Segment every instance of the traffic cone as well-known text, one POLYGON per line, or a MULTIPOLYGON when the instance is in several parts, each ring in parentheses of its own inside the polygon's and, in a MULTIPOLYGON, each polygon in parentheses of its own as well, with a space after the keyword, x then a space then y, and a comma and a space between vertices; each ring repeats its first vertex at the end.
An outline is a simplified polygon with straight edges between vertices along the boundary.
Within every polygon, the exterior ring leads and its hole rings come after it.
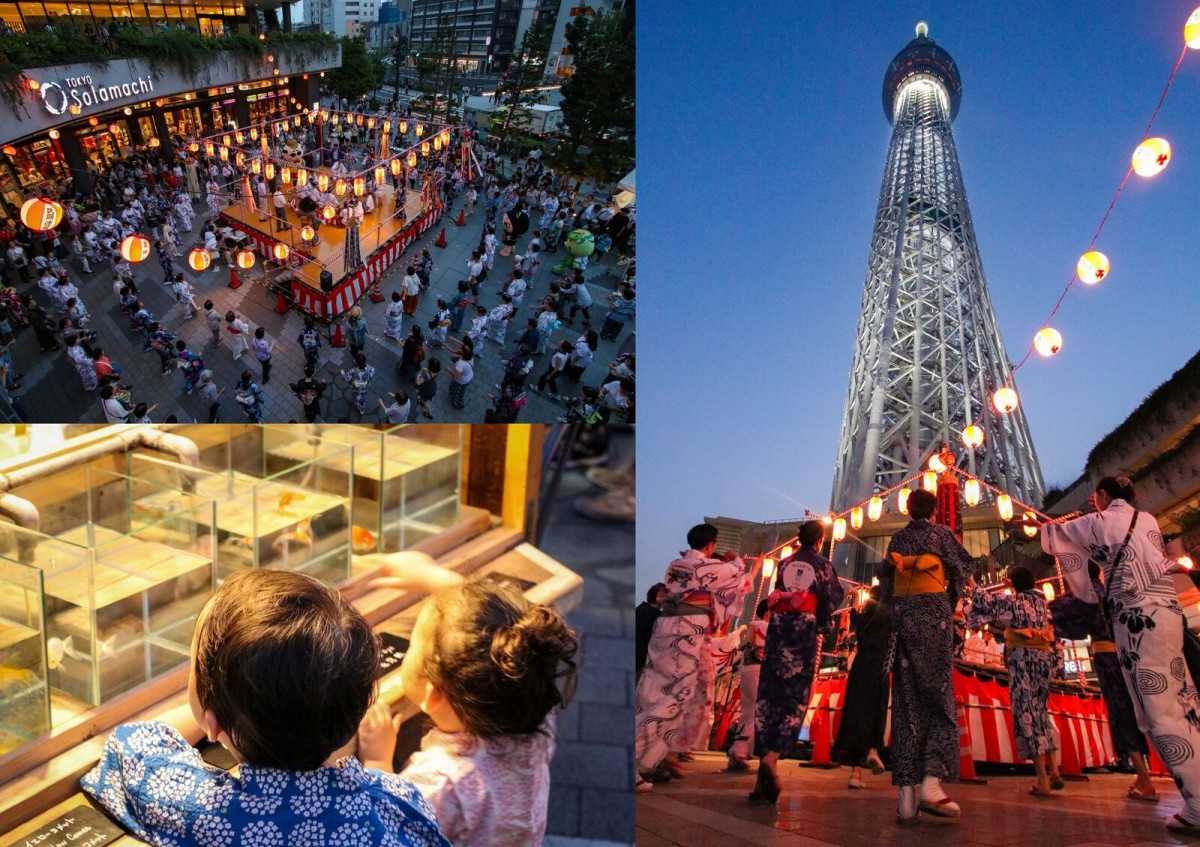
POLYGON ((241 280, 238 277, 236 271, 231 268, 230 272, 231 274, 231 279, 229 284, 229 288, 234 289, 239 288, 242 284, 241 280))
POLYGON ((466 226, 465 215, 465 210, 460 210, 460 213, 456 222, 456 225, 461 227, 466 226))
POLYGON ((377 279, 371 289, 369 296, 371 302, 378 303, 384 300, 379 280, 377 279))
POLYGON ((288 306, 282 291, 279 291, 277 297, 277 303, 275 309, 276 312, 280 314, 287 314, 288 310, 288 306))
POLYGON ((335 321, 334 326, 334 333, 330 342, 331 347, 340 348, 345 347, 345 341, 340 323, 340 321, 335 321))
POLYGON ((435 246, 440 248, 444 248, 447 246, 446 233, 445 226, 441 230, 438 238, 434 245, 435 246))
POLYGON ((972 747, 968 717, 965 704, 961 697, 957 697, 956 702, 959 723, 960 745, 960 772, 959 777, 960 781, 981 784, 986 784, 986 780, 978 777, 974 769, 972 747))
POLYGON ((827 768, 836 766, 831 760, 832 735, 831 716, 827 714, 827 708, 823 705, 817 705, 810 727, 810 739, 813 745, 812 755, 808 765, 827 768))

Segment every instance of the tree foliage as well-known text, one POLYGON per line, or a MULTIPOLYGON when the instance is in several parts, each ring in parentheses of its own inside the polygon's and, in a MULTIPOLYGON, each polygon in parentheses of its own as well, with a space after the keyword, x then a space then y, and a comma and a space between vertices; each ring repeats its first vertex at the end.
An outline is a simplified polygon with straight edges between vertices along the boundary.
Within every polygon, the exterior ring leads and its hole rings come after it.
POLYGON ((418 76, 418 88, 430 95, 431 102, 435 94, 441 93, 452 96, 438 98, 436 106, 430 106, 430 119, 450 121, 453 102, 453 95, 457 90, 459 74, 457 58, 457 33, 454 27, 444 27, 437 30, 427 46, 423 47, 415 62, 418 76))
POLYGON ((619 180, 633 166, 635 151, 635 40, 632 28, 625 25, 624 12, 603 12, 579 15, 566 27, 566 38, 573 71, 562 88, 562 103, 566 140, 550 158, 553 166, 578 177, 588 177, 605 182, 619 180))
POLYGON ((528 130, 531 119, 528 107, 538 102, 539 94, 537 90, 542 80, 550 44, 550 31, 543 21, 537 21, 527 29, 506 73, 498 86, 497 103, 507 108, 498 133, 504 138, 510 131, 523 132, 528 130))
POLYGON ((350 101, 355 101, 380 87, 374 63, 367 50, 364 36, 354 38, 342 38, 342 63, 341 67, 327 73, 325 85, 328 91, 338 97, 344 97, 350 101))

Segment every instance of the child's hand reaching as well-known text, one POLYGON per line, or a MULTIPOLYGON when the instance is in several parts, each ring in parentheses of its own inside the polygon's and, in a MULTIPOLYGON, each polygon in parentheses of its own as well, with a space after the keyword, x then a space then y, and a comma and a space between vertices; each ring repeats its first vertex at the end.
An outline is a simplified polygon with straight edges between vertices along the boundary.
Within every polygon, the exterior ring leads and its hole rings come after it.
POLYGON ((381 568, 380 574, 368 584, 373 588, 386 587, 421 593, 430 593, 462 583, 464 579, 452 571, 438 565, 432 557, 427 554, 414 551, 405 551, 391 554, 371 554, 354 557, 356 566, 368 568, 381 568))
POLYGON ((392 716, 387 703, 377 700, 366 713, 360 723, 357 736, 358 741, 357 756, 364 767, 374 768, 387 772, 393 772, 393 760, 397 736, 401 721, 401 715, 392 716))

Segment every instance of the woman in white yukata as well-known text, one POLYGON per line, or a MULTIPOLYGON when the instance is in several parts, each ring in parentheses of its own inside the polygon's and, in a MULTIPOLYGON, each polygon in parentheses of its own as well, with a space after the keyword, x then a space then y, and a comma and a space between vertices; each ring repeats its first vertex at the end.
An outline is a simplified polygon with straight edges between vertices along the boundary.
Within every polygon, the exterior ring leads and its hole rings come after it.
POLYGON ((1042 548, 1055 557, 1072 593, 1087 602, 1102 602, 1113 629, 1125 682, 1131 694, 1140 729, 1147 733, 1185 799, 1183 810, 1165 822, 1170 831, 1200 835, 1200 698, 1183 657, 1184 620, 1171 574, 1180 567, 1164 553, 1162 531, 1153 515, 1135 510, 1136 491, 1128 478, 1105 477, 1098 482, 1091 501, 1097 511, 1062 524, 1042 524, 1042 548), (1089 558, 1102 567, 1106 596, 1097 599, 1087 569, 1089 558))
POLYGON ((399 292, 392 292, 391 301, 385 312, 385 337, 399 341, 403 339, 403 301, 399 292))
POLYGON ((490 310, 487 317, 487 339, 502 346, 505 344, 505 339, 508 323, 513 315, 512 298, 505 292, 501 297, 501 302, 490 310))
POLYGON ((95 371, 95 363, 84 350, 77 335, 69 334, 63 338, 67 342, 66 355, 71 361, 81 379, 84 391, 92 391, 97 387, 98 381, 95 371))

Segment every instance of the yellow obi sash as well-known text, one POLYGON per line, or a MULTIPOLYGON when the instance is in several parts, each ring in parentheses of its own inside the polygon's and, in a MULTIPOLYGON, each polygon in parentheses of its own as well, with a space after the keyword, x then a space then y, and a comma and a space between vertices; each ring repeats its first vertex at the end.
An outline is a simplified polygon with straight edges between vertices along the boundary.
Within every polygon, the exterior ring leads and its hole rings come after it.
POLYGON ((1021 628, 1006 628, 1004 633, 1006 648, 1027 648, 1047 652, 1051 652, 1051 645, 1054 639, 1054 633, 1052 625, 1042 629, 1036 629, 1031 627, 1021 628))
POLYGON ((921 594, 942 593, 945 589, 944 569, 940 557, 930 554, 923 554, 916 556, 903 556, 894 552, 889 555, 897 570, 894 592, 895 597, 908 597, 921 594))
POLYGON ((1109 641, 1097 640, 1092 642, 1092 650, 1093 654, 1102 653, 1116 653, 1117 649, 1115 642, 1109 641))

